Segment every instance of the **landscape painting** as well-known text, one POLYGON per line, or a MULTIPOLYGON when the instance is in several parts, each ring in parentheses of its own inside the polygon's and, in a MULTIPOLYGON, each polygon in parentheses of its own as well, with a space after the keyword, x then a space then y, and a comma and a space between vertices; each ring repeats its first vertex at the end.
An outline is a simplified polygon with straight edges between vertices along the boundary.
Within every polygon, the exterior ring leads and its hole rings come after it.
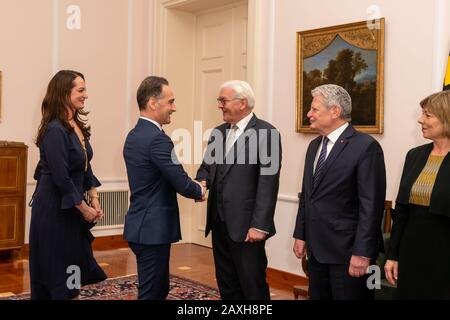
POLYGON ((312 101, 311 90, 323 84, 336 84, 345 88, 349 93, 352 99, 352 125, 362 131, 370 133, 383 133, 383 77, 384 19, 380 19, 374 23, 362 22, 301 32, 297 32, 297 58, 297 132, 313 132, 309 127, 309 120, 307 116, 312 101))

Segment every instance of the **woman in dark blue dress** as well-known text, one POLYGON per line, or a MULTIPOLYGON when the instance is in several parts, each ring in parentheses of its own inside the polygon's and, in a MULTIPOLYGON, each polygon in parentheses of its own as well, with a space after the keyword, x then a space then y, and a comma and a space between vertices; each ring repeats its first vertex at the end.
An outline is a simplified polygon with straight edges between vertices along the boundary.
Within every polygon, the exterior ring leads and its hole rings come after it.
POLYGON ((40 150, 40 159, 35 176, 38 181, 35 194, 33 198, 30 232, 30 265, 31 299, 72 299, 77 297, 81 286, 106 280, 106 275, 94 259, 91 244, 93 237, 89 229, 103 216, 96 188, 101 185, 93 174, 90 163, 93 153, 89 140, 90 128, 81 117, 88 114, 83 109, 87 94, 83 75, 77 71, 64 70, 58 72, 49 83, 46 95, 42 104, 42 119, 38 132, 36 143, 40 150), (87 191, 92 201, 88 205, 82 196, 87 191))

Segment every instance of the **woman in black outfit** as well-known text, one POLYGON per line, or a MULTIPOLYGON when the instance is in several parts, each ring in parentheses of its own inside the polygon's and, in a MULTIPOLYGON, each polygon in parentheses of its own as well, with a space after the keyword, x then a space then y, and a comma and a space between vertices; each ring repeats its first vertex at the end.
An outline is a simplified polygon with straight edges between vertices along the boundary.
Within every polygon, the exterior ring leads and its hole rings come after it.
POLYGON ((432 140, 432 143, 420 146, 410 150, 407 154, 396 202, 396 207, 387 261, 385 265, 386 278, 392 285, 397 282, 396 299, 450 299, 450 145, 450 91, 443 91, 429 96, 421 101, 422 113, 418 121, 422 128, 424 138, 432 140))
POLYGON ((36 141, 40 151, 40 159, 35 177, 38 182, 33 200, 30 230, 30 265, 31 299, 72 299, 78 297, 80 286, 105 280, 106 275, 94 259, 91 244, 93 238, 90 229, 96 221, 103 217, 96 188, 101 185, 93 174, 90 163, 93 153, 89 143, 90 129, 81 117, 88 114, 83 109, 87 96, 84 76, 77 71, 64 70, 58 72, 49 83, 46 95, 42 104, 42 118, 36 141), (83 195, 87 190, 93 202, 86 204, 83 195))

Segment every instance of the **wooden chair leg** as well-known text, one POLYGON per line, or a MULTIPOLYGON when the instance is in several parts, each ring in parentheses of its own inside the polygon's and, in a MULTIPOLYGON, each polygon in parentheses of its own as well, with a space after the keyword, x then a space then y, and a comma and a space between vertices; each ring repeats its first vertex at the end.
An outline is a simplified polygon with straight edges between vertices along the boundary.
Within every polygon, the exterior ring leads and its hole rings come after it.
POLYGON ((309 297, 309 293, 308 286, 302 285, 296 285, 293 287, 293 291, 294 297, 297 301, 299 296, 306 298, 307 298, 309 297))

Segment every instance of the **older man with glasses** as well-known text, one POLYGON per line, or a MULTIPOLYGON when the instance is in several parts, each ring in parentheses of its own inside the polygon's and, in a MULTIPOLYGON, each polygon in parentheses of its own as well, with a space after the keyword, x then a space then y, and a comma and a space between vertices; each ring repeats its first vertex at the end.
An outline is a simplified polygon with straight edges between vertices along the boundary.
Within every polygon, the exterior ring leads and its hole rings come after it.
POLYGON ((255 103, 254 94, 249 84, 245 81, 233 80, 225 83, 221 86, 217 100, 219 108, 222 112, 224 123, 213 130, 205 157, 197 173, 196 179, 206 185, 209 191, 206 232, 206 237, 212 229, 212 241, 217 280, 222 300, 230 300, 271 299, 266 278, 267 257, 265 251, 265 240, 275 234, 274 215, 279 185, 279 177, 281 165, 281 144, 279 132, 270 124, 256 117, 252 110, 255 103))

